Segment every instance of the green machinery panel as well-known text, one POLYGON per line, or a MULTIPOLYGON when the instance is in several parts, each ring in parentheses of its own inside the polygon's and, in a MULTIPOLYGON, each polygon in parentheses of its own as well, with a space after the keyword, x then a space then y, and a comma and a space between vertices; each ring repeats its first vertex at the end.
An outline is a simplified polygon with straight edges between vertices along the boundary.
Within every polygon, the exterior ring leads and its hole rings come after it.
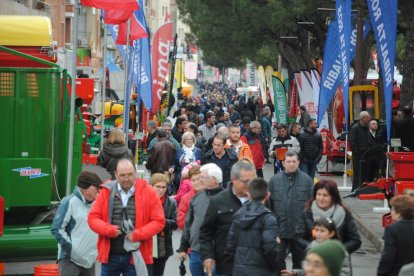
POLYGON ((5 199, 5 206, 6 210, 11 207, 49 206, 51 198, 50 186, 52 182, 51 163, 50 159, 42 158, 11 158, 9 159, 0 159, 0 166, 1 170, 0 177, 0 193, 5 199))

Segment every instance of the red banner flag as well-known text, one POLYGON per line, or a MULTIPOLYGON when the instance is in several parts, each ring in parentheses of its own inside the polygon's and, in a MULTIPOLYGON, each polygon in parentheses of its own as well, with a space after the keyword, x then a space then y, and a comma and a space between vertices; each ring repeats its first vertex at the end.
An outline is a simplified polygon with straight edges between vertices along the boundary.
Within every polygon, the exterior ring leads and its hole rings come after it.
POLYGON ((126 10, 112 9, 110 10, 105 10, 104 15, 104 23, 107 24, 120 24, 125 22, 131 17, 134 12, 134 10, 126 10))
POLYGON ((172 34, 173 22, 168 22, 161 26, 157 31, 154 36, 152 50, 152 72, 153 82, 152 87, 153 95, 152 108, 152 112, 156 113, 159 107, 167 76, 168 72, 168 61, 172 34))
POLYGON ((133 11, 139 9, 138 4, 136 0, 121 0, 123 1, 115 0, 80 0, 81 5, 93 7, 106 10, 116 9, 119 10, 131 10, 133 11))
MULTIPOLYGON (((135 16, 134 14, 130 19, 130 32, 129 37, 130 45, 132 45, 134 40, 139 40, 137 39, 148 37, 148 34, 145 29, 139 22, 135 16)), ((127 41, 127 28, 128 24, 129 23, 125 22, 118 25, 118 35, 117 39, 116 44, 122 45, 126 45, 127 41)))

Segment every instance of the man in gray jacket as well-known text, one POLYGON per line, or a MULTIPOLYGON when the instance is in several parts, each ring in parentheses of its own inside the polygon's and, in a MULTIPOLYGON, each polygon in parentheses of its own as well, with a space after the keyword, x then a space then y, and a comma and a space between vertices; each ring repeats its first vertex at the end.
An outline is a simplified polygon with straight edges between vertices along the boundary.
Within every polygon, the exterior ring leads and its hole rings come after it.
POLYGON ((54 217, 51 231, 58 241, 58 252, 59 274, 65 276, 86 275, 95 276, 95 263, 97 255, 97 243, 98 235, 91 230, 87 222, 87 218, 92 204, 96 198, 102 181, 94 172, 84 171, 79 174, 77 181, 77 185, 72 194, 62 199, 62 201, 54 217))
POLYGON ((199 238, 200 228, 205 216, 211 197, 222 191, 223 189, 220 185, 223 179, 222 174, 222 170, 215 163, 209 163, 200 167, 200 181, 205 191, 199 193, 191 200, 188 212, 186 216, 185 227, 182 235, 180 247, 178 250, 180 258, 185 259, 188 249, 191 248, 190 261, 190 271, 193 276, 205 275, 203 265, 199 251, 200 249, 200 243, 199 238))
POLYGON ((281 241, 281 259, 286 260, 287 250, 289 247, 292 254, 293 269, 297 269, 301 268, 302 255, 303 253, 296 244, 295 239, 295 227, 301 218, 305 203, 312 196, 313 186, 313 181, 308 175, 299 169, 299 160, 298 153, 293 150, 288 150, 283 161, 284 170, 271 177, 269 184, 269 191, 271 195, 269 200, 270 208, 276 216, 279 229, 279 237, 281 241))

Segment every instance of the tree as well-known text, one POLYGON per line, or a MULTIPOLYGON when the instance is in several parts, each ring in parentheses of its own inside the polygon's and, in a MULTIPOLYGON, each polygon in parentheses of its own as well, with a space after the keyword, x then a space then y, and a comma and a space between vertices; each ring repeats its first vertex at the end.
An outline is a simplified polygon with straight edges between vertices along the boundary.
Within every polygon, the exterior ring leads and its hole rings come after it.
MULTIPOLYGON (((412 107, 413 103, 414 95, 414 19, 412 15, 414 12, 414 6, 411 0, 399 0, 399 30, 404 34, 406 43, 402 42, 403 46, 405 43, 405 51, 399 53, 402 58, 402 67, 400 71, 403 76, 403 80, 401 90, 400 107, 407 105, 412 107)), ((397 42, 397 48, 399 45, 397 42)))

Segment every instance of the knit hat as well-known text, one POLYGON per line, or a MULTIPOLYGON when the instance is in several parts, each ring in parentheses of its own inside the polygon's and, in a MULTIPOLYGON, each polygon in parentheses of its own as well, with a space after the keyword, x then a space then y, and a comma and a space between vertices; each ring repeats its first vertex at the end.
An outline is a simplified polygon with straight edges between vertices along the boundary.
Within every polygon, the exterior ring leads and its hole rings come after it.
POLYGON ((308 251, 307 255, 313 253, 321 257, 328 269, 331 276, 340 276, 341 269, 345 258, 345 249, 341 242, 334 240, 329 240, 317 245, 313 247, 308 251))
POLYGON ((198 161, 194 162, 192 162, 185 166, 182 171, 181 175, 182 179, 188 178, 188 174, 190 169, 194 166, 198 165, 201 163, 198 161))

